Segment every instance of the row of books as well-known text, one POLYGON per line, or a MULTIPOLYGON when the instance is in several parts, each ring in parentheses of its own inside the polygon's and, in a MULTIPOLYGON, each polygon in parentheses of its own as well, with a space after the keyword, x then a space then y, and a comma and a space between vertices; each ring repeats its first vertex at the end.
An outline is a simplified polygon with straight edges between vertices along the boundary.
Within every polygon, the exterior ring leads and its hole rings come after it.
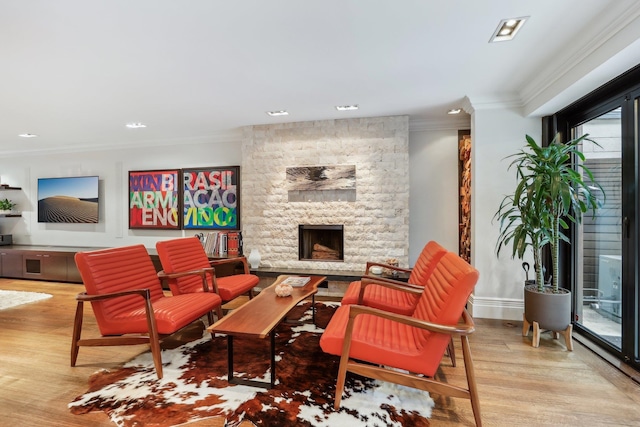
POLYGON ((207 255, 226 256, 238 256, 243 255, 242 244, 242 235, 241 231, 215 231, 213 232, 203 233, 202 244, 207 255))

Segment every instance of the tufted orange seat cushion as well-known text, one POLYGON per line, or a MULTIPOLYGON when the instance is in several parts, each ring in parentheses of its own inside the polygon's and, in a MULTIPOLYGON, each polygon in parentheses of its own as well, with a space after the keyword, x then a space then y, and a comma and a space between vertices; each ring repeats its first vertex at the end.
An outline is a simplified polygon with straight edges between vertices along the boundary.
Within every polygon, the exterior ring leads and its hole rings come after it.
MULTIPOLYGON (((350 358, 369 362, 375 364, 390 366, 429 376, 434 375, 450 340, 450 335, 422 330, 385 318, 364 314, 355 319, 351 343, 350 358)), ((468 299, 478 279, 478 271, 455 254, 448 252, 440 258, 428 280, 411 317, 442 325, 457 325, 468 299)), ((331 319, 320 340, 320 347, 327 353, 341 356, 346 326, 348 321, 350 305, 340 307, 331 319)))
MULTIPOLYGON (((76 263, 84 282, 87 295, 94 295, 121 292, 137 289, 148 289, 159 334, 171 334, 220 306, 221 298, 215 294, 201 295, 189 294, 167 297, 163 291, 154 266, 145 247, 141 245, 77 253, 75 257, 76 263)), ((136 333, 147 333, 149 330, 145 313, 144 299, 137 295, 129 295, 120 297, 91 302, 100 332, 103 336, 136 333)))
MULTIPOLYGON (((368 285, 365 289, 363 300, 363 305, 397 313, 399 314, 410 315, 414 310, 419 298, 417 295, 406 293, 383 287, 374 285, 368 285)), ((411 272, 408 283, 420 286, 424 286, 440 258, 448 251, 435 241, 431 241, 426 244, 418 258, 411 272)), ((354 281, 349 285, 341 302, 342 305, 357 304, 361 287, 361 281, 354 281)))

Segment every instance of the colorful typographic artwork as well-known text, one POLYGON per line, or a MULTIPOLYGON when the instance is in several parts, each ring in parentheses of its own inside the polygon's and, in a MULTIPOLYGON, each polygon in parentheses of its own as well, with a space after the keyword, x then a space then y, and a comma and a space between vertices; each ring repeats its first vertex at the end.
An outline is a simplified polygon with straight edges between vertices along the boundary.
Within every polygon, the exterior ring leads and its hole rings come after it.
POLYGON ((217 167, 198 169, 183 169, 183 229, 209 229, 236 230, 240 228, 239 201, 239 166, 217 167))
POLYGON ((172 170, 136 171, 129 171, 129 229, 146 228, 181 229, 180 221, 181 217, 179 213, 180 173, 179 169, 172 170))

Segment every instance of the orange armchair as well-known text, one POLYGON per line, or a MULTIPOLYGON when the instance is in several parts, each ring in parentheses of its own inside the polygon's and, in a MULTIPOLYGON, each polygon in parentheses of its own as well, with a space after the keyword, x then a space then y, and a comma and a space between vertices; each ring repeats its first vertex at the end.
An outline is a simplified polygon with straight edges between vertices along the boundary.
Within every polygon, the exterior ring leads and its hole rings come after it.
POLYGON ((352 282, 347 289, 341 303, 342 305, 355 304, 364 305, 400 314, 409 315, 413 312, 418 302, 421 292, 405 292, 399 291, 394 287, 388 287, 377 285, 382 281, 395 284, 400 288, 414 288, 421 291, 426 284, 437 263, 447 250, 433 240, 426 244, 411 270, 379 263, 367 262, 365 276, 362 280, 352 282), (395 280, 369 275, 370 266, 380 266, 402 272, 411 272, 407 284, 395 280))
MULTIPOLYGON (((435 241, 429 241, 423 249, 412 270, 380 263, 368 262, 366 267, 365 276, 359 281, 355 281, 350 284, 342 300, 340 305, 356 304, 368 306, 390 312, 405 315, 411 315, 415 309, 423 289, 436 266, 447 250, 435 241), (407 283, 369 274, 370 267, 376 265, 397 271, 410 273, 407 283), (380 285, 381 281, 388 284, 380 285)), ((457 366, 455 348, 452 337, 447 351, 453 366, 457 366)))
POLYGON ((259 283, 259 279, 256 275, 250 274, 247 262, 245 257, 216 260, 209 260, 200 241, 196 236, 156 242, 156 248, 163 270, 158 274, 160 278, 168 280, 171 291, 175 295, 207 291, 214 292, 219 295, 224 303, 228 302, 243 294, 248 294, 251 299, 253 295, 253 288, 259 283), (223 264, 243 264, 243 273, 224 277, 215 277, 215 267, 223 264), (203 271, 206 275, 206 282, 204 288, 201 280, 184 272, 203 271))
MULTIPOLYGON (((161 339, 174 333, 205 315, 209 315, 209 321, 213 319, 211 312, 216 311, 218 318, 222 317, 220 296, 212 293, 207 295, 188 294, 169 297, 165 296, 154 266, 146 248, 142 245, 131 246, 76 253, 75 260, 87 292, 78 294, 71 348, 71 366, 75 366, 80 346, 96 346, 150 344, 158 379, 163 377, 160 344, 161 339), (85 339, 81 338, 84 302, 90 302, 102 337, 85 339)), ((204 274, 199 274, 200 280, 204 280, 204 274)))
POLYGON ((339 408, 347 372, 450 396, 470 399, 476 425, 481 426, 480 409, 468 337, 475 329, 472 317, 465 311, 465 305, 478 279, 478 272, 458 256, 448 251, 438 262, 426 285, 412 314, 408 316, 359 305, 345 305, 338 309, 327 326, 320 340, 320 345, 324 352, 341 357, 338 374, 334 407, 339 408), (460 336, 468 388, 459 387, 436 380, 435 375, 452 336, 460 336), (403 369, 405 373, 390 368, 403 369))

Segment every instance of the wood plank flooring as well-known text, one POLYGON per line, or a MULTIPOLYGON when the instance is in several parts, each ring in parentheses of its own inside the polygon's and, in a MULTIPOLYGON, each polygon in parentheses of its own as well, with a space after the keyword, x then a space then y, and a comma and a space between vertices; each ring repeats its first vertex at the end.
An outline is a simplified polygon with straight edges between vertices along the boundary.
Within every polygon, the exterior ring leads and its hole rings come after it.
MULTIPOLYGON (((521 323, 477 319, 477 332, 470 338, 484 426, 640 426, 640 386, 625 375, 574 340, 574 352, 566 352, 562 340, 553 340, 548 332, 542 335, 539 349, 531 347, 531 337, 521 337, 521 323)), ((114 426, 103 413, 72 415, 66 405, 87 389, 87 379, 96 370, 116 367, 145 350, 146 346, 80 348, 78 367, 69 367, 70 340, 75 308, 75 295, 84 289, 82 285, 49 282, 0 279, 0 289, 44 292, 54 295, 50 299, 0 311, 0 426, 114 426)), ((432 426, 473 426, 473 418, 469 402, 462 399, 455 399, 432 395, 437 404, 432 416, 432 426)), ((439 375, 452 383, 465 384, 464 369, 458 342, 458 367, 452 368, 445 358, 439 375)), ((87 308, 85 312, 85 332, 98 332, 91 311, 87 308)), ((191 424, 195 426, 222 426, 220 419, 191 424)))

